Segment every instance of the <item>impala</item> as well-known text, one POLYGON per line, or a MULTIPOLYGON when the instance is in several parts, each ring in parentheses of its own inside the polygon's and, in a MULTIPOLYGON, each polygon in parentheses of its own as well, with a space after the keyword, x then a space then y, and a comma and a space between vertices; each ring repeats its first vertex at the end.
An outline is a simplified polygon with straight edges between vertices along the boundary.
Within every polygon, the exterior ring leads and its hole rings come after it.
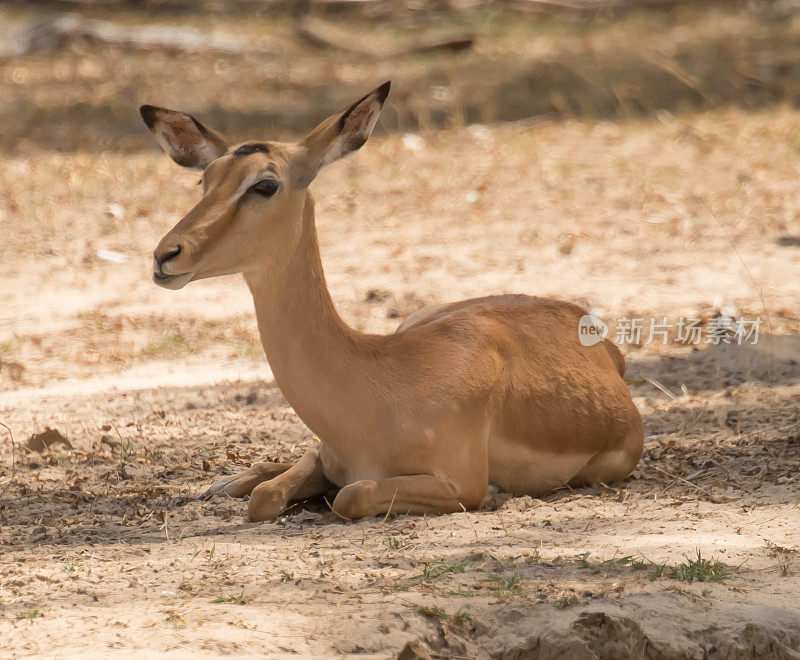
POLYGON ((262 343, 277 384, 295 411, 321 442, 294 463, 256 463, 249 470, 214 483, 205 495, 250 496, 248 514, 254 522, 276 517, 292 502, 339 488, 331 508, 345 519, 389 513, 443 513, 475 508, 482 502, 489 482, 510 493, 539 496, 560 487, 623 480, 637 464, 643 448, 643 424, 623 379, 624 361, 618 349, 605 339, 586 347, 579 340, 578 324, 585 311, 570 303, 524 295, 498 295, 425 308, 403 323, 394 334, 382 336, 359 333, 346 325, 337 313, 326 286, 316 234, 314 203, 308 188, 321 168, 359 149, 370 136, 389 91, 388 81, 342 112, 322 122, 297 144, 257 140, 233 144, 189 115, 148 105, 141 108, 142 119, 174 161, 183 166, 202 170, 203 199, 162 238, 154 253, 154 281, 162 287, 178 290, 193 280, 242 272, 252 294, 262 343))

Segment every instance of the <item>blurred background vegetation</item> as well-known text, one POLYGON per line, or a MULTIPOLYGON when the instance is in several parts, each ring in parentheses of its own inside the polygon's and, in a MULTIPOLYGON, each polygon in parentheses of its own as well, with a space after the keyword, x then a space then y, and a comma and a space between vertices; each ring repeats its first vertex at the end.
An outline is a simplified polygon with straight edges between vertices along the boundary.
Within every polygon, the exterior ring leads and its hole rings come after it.
POLYGON ((667 111, 673 113, 731 105, 749 108, 800 101, 800 1, 594 0, 31 0, 4 2, 0 15, 0 148, 12 152, 34 145, 47 150, 135 150, 155 147, 138 120, 137 105, 146 102, 190 111, 234 137, 244 134, 278 138, 296 134, 387 78, 394 82, 391 104, 381 119, 381 131, 404 131, 541 117, 629 118, 667 111))

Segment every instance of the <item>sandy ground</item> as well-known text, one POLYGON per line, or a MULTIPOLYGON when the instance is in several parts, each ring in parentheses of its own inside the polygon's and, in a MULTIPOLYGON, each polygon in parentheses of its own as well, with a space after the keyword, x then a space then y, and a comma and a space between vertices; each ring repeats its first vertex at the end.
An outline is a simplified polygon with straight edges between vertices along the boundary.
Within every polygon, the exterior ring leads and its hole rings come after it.
POLYGON ((157 289, 149 280, 150 252, 158 239, 197 199, 196 175, 179 170, 157 151, 126 154, 37 152, 0 159, 0 217, 7 232, 0 272, 0 419, 14 432, 15 445, 0 437, 0 655, 99 656, 123 649, 136 655, 340 656, 409 657, 800 658, 800 485, 800 369, 797 337, 800 252, 792 241, 800 232, 798 112, 781 109, 748 116, 737 111, 622 123, 531 123, 378 139, 315 182, 323 258, 334 298, 347 322, 365 331, 386 332, 423 304, 506 290, 557 296, 584 303, 612 326, 617 318, 698 316, 705 324, 720 306, 738 318, 763 318, 758 345, 627 345, 628 381, 646 425, 646 455, 626 483, 556 493, 539 500, 490 493, 483 510, 439 517, 398 517, 343 523, 320 500, 295 506, 276 522, 249 524, 241 500, 196 501, 211 481, 259 460, 296 458, 315 440, 277 390, 258 343, 248 292, 238 277, 197 283, 178 293, 157 289), (29 436, 54 427, 70 441, 39 452, 25 448, 29 436), (693 579, 690 562, 699 555, 723 581, 693 579))

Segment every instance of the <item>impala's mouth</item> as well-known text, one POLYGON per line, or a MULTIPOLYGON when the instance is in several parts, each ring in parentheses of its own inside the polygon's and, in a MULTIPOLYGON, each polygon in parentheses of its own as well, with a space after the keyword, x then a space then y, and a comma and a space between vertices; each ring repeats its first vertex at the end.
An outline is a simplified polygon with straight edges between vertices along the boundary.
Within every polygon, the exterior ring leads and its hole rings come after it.
POLYGON ((173 274, 165 274, 155 271, 153 273, 153 281, 158 285, 164 288, 175 290, 183 288, 192 278, 194 274, 190 272, 172 275, 173 274))

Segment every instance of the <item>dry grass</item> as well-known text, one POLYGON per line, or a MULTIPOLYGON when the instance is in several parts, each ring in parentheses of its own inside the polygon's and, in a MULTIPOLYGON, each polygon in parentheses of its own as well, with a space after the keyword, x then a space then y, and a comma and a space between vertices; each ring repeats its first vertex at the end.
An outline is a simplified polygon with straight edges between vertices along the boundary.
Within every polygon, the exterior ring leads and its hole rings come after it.
MULTIPOLYGON (((34 221, 12 233, 3 268, 13 288, 0 292, 7 310, 0 361, 24 364, 22 379, 5 379, 0 414, 21 441, 47 425, 59 428, 74 445, 40 455, 17 448, 17 468, 0 505, 0 540, 16 558, 0 576, 11 609, 0 617, 3 635, 19 635, 17 612, 33 612, 20 653, 80 652, 86 635, 150 651, 203 646, 219 652, 394 652, 412 637, 432 648, 468 656, 523 649, 532 629, 544 639, 580 639, 599 610, 623 630, 634 620, 650 643, 660 645, 658 628, 689 607, 702 631, 675 641, 682 650, 697 644, 739 644, 749 629, 791 649, 782 631, 792 629, 797 590, 794 530, 800 405, 797 369, 786 360, 729 351, 670 346, 629 348, 629 383, 646 423, 647 448, 633 480, 621 485, 556 493, 541 500, 493 496, 485 511, 426 520, 410 518, 345 524, 333 519, 323 503, 305 503, 274 524, 242 526, 243 503, 227 499, 201 503, 194 499, 214 478, 262 459, 295 460, 313 439, 272 383, 249 378, 225 384, 212 371, 221 364, 254 365, 268 378, 268 367, 260 360, 245 286, 229 279, 193 285, 177 295, 154 288, 145 273, 156 237, 197 198, 194 176, 153 155, 117 155, 113 161, 125 177, 144 176, 119 202, 124 213, 115 233, 107 233, 95 215, 109 203, 114 186, 92 168, 108 156, 43 156, 36 159, 36 169, 59 189, 58 166, 86 158, 84 173, 69 190, 89 213, 57 212, 46 196, 28 193, 32 210, 64 219, 53 238, 34 221), (726 566, 732 577, 721 584, 674 579, 697 550, 726 566), (72 603, 91 605, 96 595, 109 629, 87 619, 66 630, 72 603), (118 250, 128 258, 119 265, 48 246, 89 245, 118 250), (326 622, 328 609, 354 618, 347 639, 326 622), (110 389, 80 390, 87 378, 104 374, 110 389), (75 380, 71 396, 53 387, 65 375, 75 380), (721 619, 731 627, 723 638, 711 632, 721 619), (151 212, 129 221, 128 208, 151 208, 151 212), (205 368, 176 383, 173 372, 205 368), (741 600, 748 602, 748 621, 741 620, 741 600), (372 603, 388 614, 375 621, 372 603), (133 372, 147 378, 130 387, 133 372), (172 217, 158 215, 159 199, 172 217), (309 626, 320 632, 304 643, 309 626)), ((315 183, 325 263, 336 300, 351 324, 386 332, 418 304, 505 289, 554 293, 620 314, 631 310, 675 317, 687 309, 712 310, 719 297, 750 314, 763 312, 757 282, 779 331, 795 331, 797 320, 794 249, 774 244, 781 235, 797 234, 796 149, 789 135, 799 113, 784 109, 751 115, 735 111, 619 123, 537 123, 422 135, 422 149, 410 149, 400 136, 377 141, 315 183), (566 234, 573 239, 569 254, 557 247, 566 234)), ((10 466, 11 453, 2 445, 2 466, 10 466)), ((19 179, 3 185, 29 190, 19 179)))
MULTIPOLYGON (((18 442, 0 442, 0 542, 10 560, 0 565, 0 639, 13 641, 16 655, 66 654, 125 648, 148 654, 394 654, 410 640, 441 656, 481 657, 577 649, 607 658, 653 650, 668 658, 757 649, 798 651, 797 474, 800 469, 800 374, 790 337, 766 352, 734 346, 698 350, 679 345, 627 347, 629 385, 645 421, 646 451, 631 481, 577 490, 565 489, 537 500, 491 493, 482 511, 431 518, 401 516, 347 523, 335 519, 323 502, 302 502, 273 524, 247 525, 242 501, 194 499, 216 478, 262 460, 295 460, 315 440, 275 387, 261 353, 246 286, 235 277, 197 283, 178 293, 156 289, 148 279, 155 242, 198 200, 197 177, 150 148, 134 114, 139 99, 202 110, 209 123, 270 134, 271 121, 296 134, 316 112, 396 69, 401 75, 386 127, 439 121, 405 117, 431 61, 354 62, 350 56, 325 63, 311 52, 298 53, 297 80, 282 80, 280 57, 274 63, 186 57, 179 77, 166 55, 76 49, 0 65, 0 96, 47 111, 13 115, 0 168, 0 416, 18 442), (71 442, 39 453, 25 449, 26 438, 47 426, 59 429, 71 442)), ((611 119, 540 120, 378 137, 352 158, 329 169, 314 183, 323 256, 332 293, 345 319, 360 330, 386 332, 422 304, 504 291, 547 294, 582 302, 604 317, 705 315, 727 303, 747 317, 768 316, 774 334, 797 335, 800 256, 791 239, 800 235, 800 111, 781 105, 750 111, 734 108, 611 119)), ((453 87, 475 83, 462 70, 491 62, 501 69, 511 52, 527 66, 555 56, 609 55, 613 49, 681 49, 699 32, 721 42, 760 23, 753 13, 716 10, 707 14, 639 16, 573 25, 567 41, 564 21, 512 22, 491 14, 459 19, 482 30, 476 53, 461 59, 437 58, 432 76, 453 87)), ((270 25, 282 53, 297 55, 287 22, 270 25)), ((455 124, 460 114, 454 101, 443 108, 455 124)), ((773 27, 791 36, 795 23, 773 27)), ((479 99, 489 119, 492 98, 479 99)), ((376 38, 398 38, 387 28, 376 38)))

